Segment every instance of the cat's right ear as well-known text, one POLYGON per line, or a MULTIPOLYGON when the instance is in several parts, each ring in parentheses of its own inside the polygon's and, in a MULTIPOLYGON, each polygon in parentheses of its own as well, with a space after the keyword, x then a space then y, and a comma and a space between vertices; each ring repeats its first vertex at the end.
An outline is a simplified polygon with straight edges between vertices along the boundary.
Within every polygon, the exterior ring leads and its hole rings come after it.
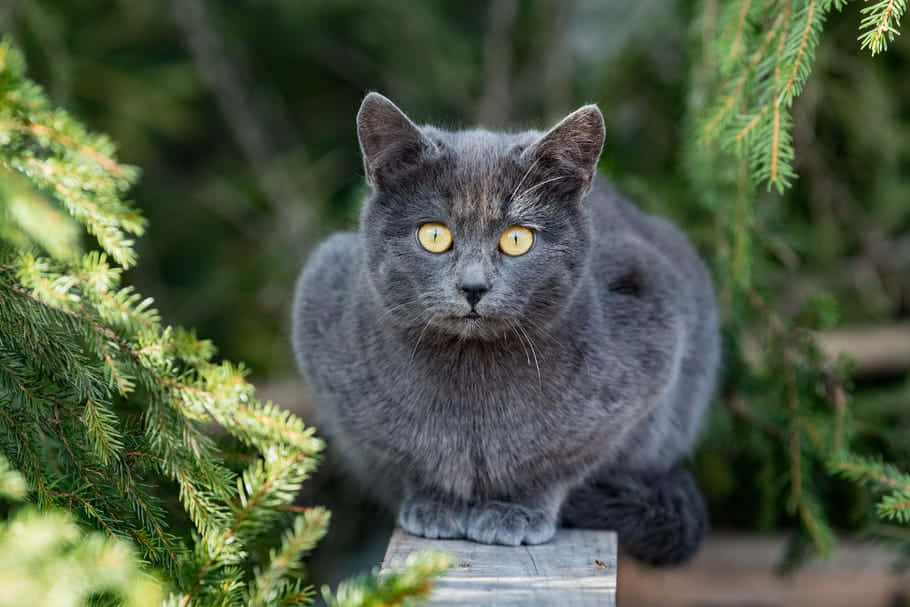
POLYGON ((417 165, 426 153, 435 149, 435 145, 421 133, 417 126, 391 101, 379 93, 371 92, 364 99, 357 115, 357 128, 367 182, 374 188, 381 188, 384 183, 396 174, 417 165))
POLYGON ((579 198, 587 192, 592 182, 604 143, 605 133, 604 119, 597 105, 586 105, 573 112, 546 133, 535 143, 522 152, 522 160, 530 167, 526 176, 530 183, 538 182, 546 187, 556 197, 579 198))

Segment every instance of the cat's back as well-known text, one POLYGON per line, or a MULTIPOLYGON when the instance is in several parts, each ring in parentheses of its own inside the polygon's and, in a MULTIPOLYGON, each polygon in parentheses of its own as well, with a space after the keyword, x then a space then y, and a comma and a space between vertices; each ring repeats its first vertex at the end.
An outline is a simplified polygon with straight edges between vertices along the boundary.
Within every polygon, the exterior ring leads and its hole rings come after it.
MULTIPOLYGON (((620 279, 619 290, 635 290, 636 284, 625 284, 625 278, 633 268, 641 269, 643 275, 665 278, 667 288, 683 287, 698 306, 706 305, 713 310, 713 290, 708 270, 695 248, 681 230, 664 218, 646 213, 627 199, 606 179, 597 176, 593 183, 588 202, 592 215, 595 249, 594 261, 595 271, 606 277, 620 279)), ((610 284, 604 284, 604 288, 611 289, 610 284)))
POLYGON ((298 363, 306 375, 311 375, 311 359, 313 354, 338 337, 337 332, 343 328, 352 290, 352 282, 356 280, 361 256, 360 239, 357 233, 336 233, 320 244, 309 257, 297 281, 292 309, 292 341, 298 363))
POLYGON ((588 201, 592 214, 592 222, 597 235, 610 235, 611 239, 602 239, 601 242, 616 241, 617 237, 623 239, 641 239, 668 259, 684 263, 700 262, 700 258, 694 248, 683 233, 669 221, 661 217, 647 213, 626 198, 607 180, 599 176, 594 179, 588 201))
MULTIPOLYGON (((629 449, 624 456, 631 464, 650 466, 661 461, 671 461, 690 450, 696 439, 701 420, 713 393, 720 352, 717 310, 710 273, 694 247, 680 230, 667 220, 644 212, 623 197, 606 180, 596 179, 588 201, 592 213, 593 247, 591 276, 607 322, 610 343, 629 356, 638 356, 646 369, 655 357, 666 356, 668 363, 661 403, 629 436, 629 449)), ((642 386, 655 378, 641 377, 642 386)))

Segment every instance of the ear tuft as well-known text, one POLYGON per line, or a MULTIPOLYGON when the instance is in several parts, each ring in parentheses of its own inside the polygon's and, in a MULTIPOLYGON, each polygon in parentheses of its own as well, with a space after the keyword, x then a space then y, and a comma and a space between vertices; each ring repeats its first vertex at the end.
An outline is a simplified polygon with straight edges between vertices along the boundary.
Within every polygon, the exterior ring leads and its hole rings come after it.
POLYGON ((371 92, 364 98, 357 116, 357 129, 368 183, 374 187, 380 187, 389 178, 406 169, 417 165, 425 153, 435 148, 434 144, 425 137, 414 123, 391 101, 379 93, 371 92))
POLYGON ((605 127, 603 117, 597 105, 591 104, 582 107, 570 114, 541 137, 538 141, 523 152, 522 159, 530 165, 535 164, 535 172, 538 179, 550 179, 563 182, 553 186, 566 195, 584 196, 590 186, 603 147, 605 136, 605 127))

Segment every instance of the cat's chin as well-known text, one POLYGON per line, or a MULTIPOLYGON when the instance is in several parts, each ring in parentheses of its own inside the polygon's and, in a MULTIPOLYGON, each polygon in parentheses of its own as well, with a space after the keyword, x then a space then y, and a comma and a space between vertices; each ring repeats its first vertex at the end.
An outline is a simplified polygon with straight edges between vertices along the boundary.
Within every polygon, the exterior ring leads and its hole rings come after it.
POLYGON ((499 319, 474 313, 460 316, 452 316, 441 319, 436 323, 438 329, 449 334, 465 339, 491 340, 500 336, 508 330, 509 325, 503 321, 499 319))

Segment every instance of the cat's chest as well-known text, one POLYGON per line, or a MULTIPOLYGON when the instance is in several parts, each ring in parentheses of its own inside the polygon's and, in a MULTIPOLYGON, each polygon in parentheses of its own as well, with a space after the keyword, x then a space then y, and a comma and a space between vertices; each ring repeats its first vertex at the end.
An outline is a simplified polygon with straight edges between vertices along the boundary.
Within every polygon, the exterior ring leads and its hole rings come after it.
POLYGON ((385 356, 379 360, 371 380, 374 384, 376 397, 384 402, 383 406, 397 414, 412 427, 437 436, 455 436, 460 444, 472 443, 475 449, 488 450, 493 446, 504 450, 511 444, 527 440, 526 433, 540 432, 544 428, 565 433, 577 432, 597 399, 601 387, 594 356, 580 352, 568 342, 551 347, 537 344, 532 350, 516 342, 514 351, 503 349, 488 351, 466 349, 458 353, 423 352, 421 357, 404 361, 385 356))
POLYGON ((541 467, 557 461, 561 468, 550 475, 557 476, 576 462, 588 459, 593 436, 604 428, 594 361, 562 341, 558 349, 537 344, 533 351, 501 349, 490 352, 481 348, 441 353, 430 348, 402 358, 380 349, 361 351, 368 359, 350 367, 355 373, 342 391, 335 391, 336 412, 350 439, 375 457, 399 464, 402 470, 419 470, 419 477, 431 479, 457 494, 469 495, 517 484, 540 475, 541 467))
POLYGON ((570 344, 536 345, 517 340, 494 348, 485 348, 481 345, 448 351, 430 346, 404 358, 378 352, 375 363, 378 372, 373 379, 390 398, 424 409, 428 407, 440 413, 468 414, 473 417, 485 418, 498 413, 509 416, 514 408, 524 411, 547 408, 547 404, 595 388, 596 379, 592 372, 591 357, 581 353, 574 353, 570 344))

